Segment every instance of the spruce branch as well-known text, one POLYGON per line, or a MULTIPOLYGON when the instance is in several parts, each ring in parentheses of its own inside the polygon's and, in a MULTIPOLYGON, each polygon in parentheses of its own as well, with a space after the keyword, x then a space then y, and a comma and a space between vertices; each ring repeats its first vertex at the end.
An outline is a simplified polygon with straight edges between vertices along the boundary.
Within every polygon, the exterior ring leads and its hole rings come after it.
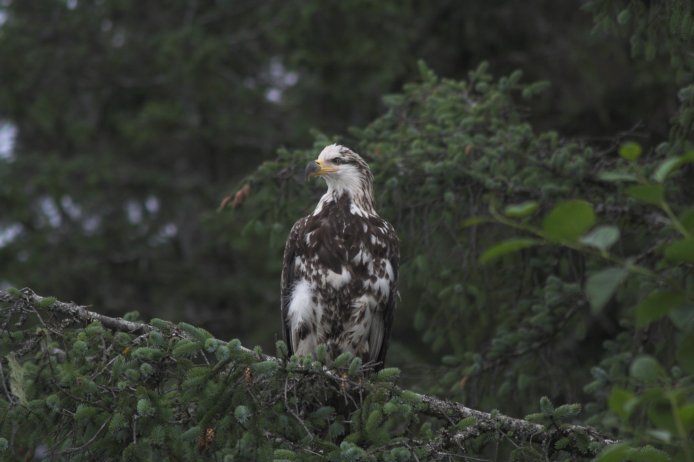
MULTIPOLYGON (((459 450, 466 441, 487 433, 495 433, 515 443, 528 443, 540 446, 550 453, 554 451, 555 444, 562 440, 561 449, 577 456, 594 457, 603 447, 620 442, 603 435, 593 428, 576 425, 555 425, 548 427, 522 419, 515 418, 496 412, 489 413, 466 407, 462 404, 428 395, 411 393, 422 404, 421 413, 451 423, 459 422, 463 419, 473 418, 473 422, 460 431, 451 426, 442 430, 433 440, 422 444, 437 454, 449 454, 451 450, 459 450)), ((29 312, 36 313, 38 309, 58 314, 67 318, 73 323, 85 325, 98 321, 108 329, 142 336, 159 329, 153 325, 106 316, 89 310, 85 307, 72 302, 66 303, 34 293, 30 288, 19 289, 0 290, 0 314, 9 317, 13 311, 21 314, 29 312)), ((239 345, 240 350, 255 356, 258 360, 284 362, 278 358, 260 353, 239 345)), ((368 391, 369 381, 350 381, 349 386, 360 391, 368 391)), ((331 379, 344 383, 345 378, 326 369, 324 373, 331 379)), ((183 337, 190 337, 185 331, 172 326, 172 335, 183 337)), ((399 388, 393 387, 394 392, 402 392, 399 388)), ((293 415, 300 421, 298 414, 293 415)))
POLYGON ((423 412, 431 416, 456 420, 460 420, 471 417, 475 419, 475 423, 460 431, 446 435, 452 442, 460 443, 488 432, 500 432, 513 441, 518 442, 527 442, 540 445, 544 447, 550 447, 562 438, 569 438, 569 443, 564 449, 574 454, 589 457, 595 457, 602 447, 619 442, 607 437, 590 427, 575 425, 567 425, 551 428, 522 419, 515 418, 495 412, 489 413, 469 408, 459 403, 422 394, 418 394, 419 399, 426 407, 423 412), (582 449, 579 439, 586 439, 590 444, 582 449))

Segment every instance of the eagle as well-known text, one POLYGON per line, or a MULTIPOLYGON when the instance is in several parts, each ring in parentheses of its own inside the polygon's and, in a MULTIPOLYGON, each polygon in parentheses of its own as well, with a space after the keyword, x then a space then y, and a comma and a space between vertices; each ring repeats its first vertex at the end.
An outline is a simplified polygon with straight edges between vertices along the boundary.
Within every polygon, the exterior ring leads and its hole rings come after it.
POLYGON ((327 182, 327 192, 321 197, 312 213, 296 222, 290 232, 284 250, 281 284, 281 311, 284 338, 290 355, 315 355, 318 345, 325 345, 328 363, 345 351, 361 359, 364 366, 377 370, 383 367, 388 345, 396 301, 399 257, 399 240, 392 225, 380 217, 374 208, 373 191, 373 175, 364 159, 349 148, 338 145, 328 145, 306 168, 306 178, 320 176, 327 182))

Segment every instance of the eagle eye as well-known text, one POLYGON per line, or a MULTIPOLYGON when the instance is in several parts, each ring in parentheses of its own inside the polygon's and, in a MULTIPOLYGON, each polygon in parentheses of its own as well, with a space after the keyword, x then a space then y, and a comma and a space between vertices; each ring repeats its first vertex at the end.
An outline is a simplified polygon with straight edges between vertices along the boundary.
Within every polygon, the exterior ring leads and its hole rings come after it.
POLYGON ((339 165, 344 164, 346 163, 345 159, 339 157, 332 159, 332 163, 339 165))

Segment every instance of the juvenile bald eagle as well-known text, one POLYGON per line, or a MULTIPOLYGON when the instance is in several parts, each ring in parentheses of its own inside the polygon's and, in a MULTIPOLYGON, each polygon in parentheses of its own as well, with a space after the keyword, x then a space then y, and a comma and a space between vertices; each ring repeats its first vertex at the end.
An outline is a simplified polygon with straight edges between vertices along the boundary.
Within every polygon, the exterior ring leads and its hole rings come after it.
POLYGON ((311 214, 297 221, 291 230, 285 246, 282 277, 281 307, 284 337, 291 354, 306 355, 315 353, 317 346, 323 344, 327 347, 328 359, 333 359, 343 352, 350 352, 377 370, 383 367, 392 323, 396 297, 399 255, 399 243, 393 227, 376 213, 373 203, 372 183, 373 177, 367 164, 358 154, 343 146, 331 145, 323 149, 316 161, 312 161, 306 168, 306 177, 322 176, 329 187, 311 214))

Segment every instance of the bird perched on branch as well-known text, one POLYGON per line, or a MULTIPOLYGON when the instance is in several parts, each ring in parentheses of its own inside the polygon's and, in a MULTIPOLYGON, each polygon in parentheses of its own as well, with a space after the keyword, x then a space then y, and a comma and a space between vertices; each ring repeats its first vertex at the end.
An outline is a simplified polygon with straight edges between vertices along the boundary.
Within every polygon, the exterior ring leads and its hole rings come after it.
POLYGON ((387 350, 396 298, 399 256, 399 242, 393 227, 379 216, 374 208, 372 187, 373 177, 367 164, 358 154, 343 146, 329 145, 306 167, 306 177, 321 176, 326 182, 328 188, 312 213, 296 222, 291 230, 285 247, 282 274, 281 307, 284 337, 291 354, 302 355, 314 354, 321 343, 327 347, 328 359, 333 359, 343 352, 349 352, 377 370, 382 368, 387 350))

